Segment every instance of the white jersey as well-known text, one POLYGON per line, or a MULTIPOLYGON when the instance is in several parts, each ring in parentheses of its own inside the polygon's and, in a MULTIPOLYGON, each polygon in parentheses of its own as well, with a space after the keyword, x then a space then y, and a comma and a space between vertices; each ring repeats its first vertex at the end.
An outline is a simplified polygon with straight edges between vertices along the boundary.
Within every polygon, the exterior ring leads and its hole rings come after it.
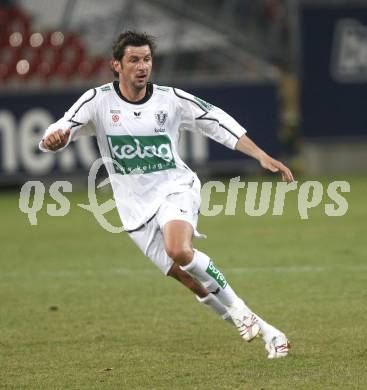
MULTIPOLYGON (((184 162, 178 154, 178 146, 181 130, 198 131, 233 150, 238 140, 246 131, 240 124, 222 110, 190 94, 178 89, 155 85, 148 83, 146 97, 138 103, 130 103, 122 96, 117 81, 86 91, 61 119, 49 126, 45 133, 45 137, 54 131, 72 129, 68 143, 83 135, 96 135, 99 149, 109 175, 118 211, 123 224, 126 230, 135 230, 153 217, 165 197, 170 194, 184 191, 189 187, 194 187, 200 197, 200 183, 196 175, 184 162)), ((41 151, 48 151, 40 142, 41 151)))

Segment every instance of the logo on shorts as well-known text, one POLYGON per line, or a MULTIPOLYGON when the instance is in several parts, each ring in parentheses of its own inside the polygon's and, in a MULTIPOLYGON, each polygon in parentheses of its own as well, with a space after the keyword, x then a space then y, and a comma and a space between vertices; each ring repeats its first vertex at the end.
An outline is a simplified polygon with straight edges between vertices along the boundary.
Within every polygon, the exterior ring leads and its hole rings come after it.
POLYGON ((119 169, 117 173, 128 174, 132 172, 142 174, 163 170, 171 169, 176 167, 170 140, 166 135, 144 136, 136 136, 134 137, 129 135, 119 136, 114 136, 108 135, 108 142, 112 158, 118 163, 119 169))
POLYGON ((215 279, 222 289, 223 289, 227 286, 227 282, 224 276, 215 266, 211 260, 210 261, 208 267, 206 270, 206 273, 210 275, 211 277, 215 279))

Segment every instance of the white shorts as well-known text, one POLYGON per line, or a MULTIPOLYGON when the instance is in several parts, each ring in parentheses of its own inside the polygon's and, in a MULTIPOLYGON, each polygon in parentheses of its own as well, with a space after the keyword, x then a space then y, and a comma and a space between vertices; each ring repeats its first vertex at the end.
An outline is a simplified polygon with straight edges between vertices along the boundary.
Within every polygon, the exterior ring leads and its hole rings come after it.
POLYGON ((200 238, 205 237, 197 232, 196 228, 197 226, 200 203, 200 195, 192 189, 188 189, 187 191, 168 195, 162 203, 156 214, 147 223, 137 230, 129 233, 129 235, 134 242, 153 263, 166 275, 171 268, 174 262, 166 253, 164 244, 163 229, 166 223, 173 220, 182 220, 191 224, 194 230, 194 236, 200 238))

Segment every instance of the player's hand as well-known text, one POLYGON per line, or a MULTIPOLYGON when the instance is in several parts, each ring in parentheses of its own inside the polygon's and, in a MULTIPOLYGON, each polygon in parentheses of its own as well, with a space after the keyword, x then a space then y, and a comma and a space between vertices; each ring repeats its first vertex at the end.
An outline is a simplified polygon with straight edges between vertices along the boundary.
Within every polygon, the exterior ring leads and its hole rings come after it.
POLYGON ((287 168, 284 164, 279 161, 274 159, 267 155, 264 155, 259 161, 262 167, 275 173, 280 172, 282 176, 282 180, 288 182, 288 183, 294 181, 294 179, 292 173, 289 168, 287 168))
POLYGON ((65 132, 62 130, 58 130, 52 133, 45 138, 43 139, 43 143, 44 147, 52 151, 55 151, 63 147, 67 144, 70 134, 71 129, 67 129, 65 132))

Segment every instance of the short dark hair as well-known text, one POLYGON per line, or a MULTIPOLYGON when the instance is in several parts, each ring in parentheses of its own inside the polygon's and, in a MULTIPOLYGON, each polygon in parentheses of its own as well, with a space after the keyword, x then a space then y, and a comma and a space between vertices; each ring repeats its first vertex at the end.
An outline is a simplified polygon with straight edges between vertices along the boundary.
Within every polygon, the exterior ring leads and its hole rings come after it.
MULTIPOLYGON (((125 52, 125 48, 128 46, 133 46, 137 47, 147 45, 149 46, 152 55, 152 57, 155 49, 155 38, 147 33, 140 33, 133 31, 128 30, 120 34, 119 35, 116 40, 113 44, 112 48, 112 52, 113 60, 121 61, 123 57, 125 52)), ((115 77, 118 77, 118 73, 114 69, 112 65, 112 71, 115 77)))

